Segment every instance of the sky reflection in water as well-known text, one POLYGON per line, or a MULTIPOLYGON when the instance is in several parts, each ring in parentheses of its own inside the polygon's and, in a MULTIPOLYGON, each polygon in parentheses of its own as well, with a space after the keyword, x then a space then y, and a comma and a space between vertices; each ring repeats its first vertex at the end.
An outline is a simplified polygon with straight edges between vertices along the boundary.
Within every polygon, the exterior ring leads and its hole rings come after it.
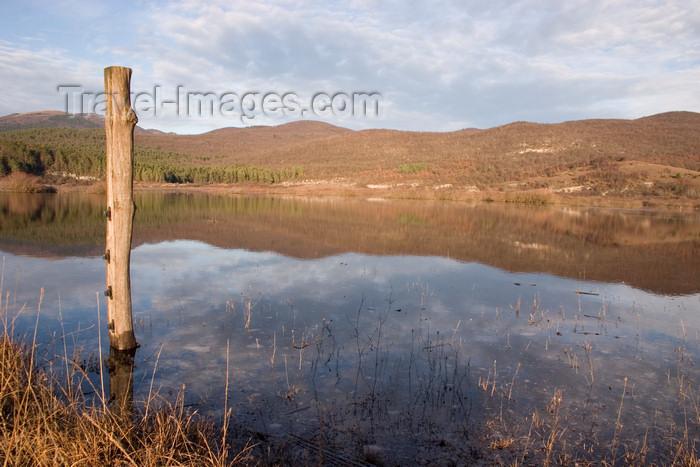
MULTIPOLYGON (((544 384, 542 372, 549 372, 552 358, 566 377, 580 372, 570 368, 565 356, 545 348, 575 346, 589 341, 602 356, 600 370, 617 376, 635 359, 656 362, 662 372, 665 361, 675 359, 673 350, 682 338, 682 325, 695 342, 700 324, 697 314, 699 295, 668 297, 655 295, 623 285, 580 281, 539 274, 510 273, 475 263, 466 263, 439 257, 373 256, 352 253, 312 260, 289 258, 275 253, 220 249, 195 241, 172 241, 138 246, 132 253, 132 286, 137 339, 142 346, 137 355, 144 384, 150 384, 154 355, 160 354, 154 385, 176 391, 184 381, 192 398, 223 391, 227 339, 230 343, 231 382, 237 387, 257 392, 270 386, 260 386, 260 377, 286 391, 286 380, 281 363, 286 355, 289 367, 297 369, 300 352, 294 344, 311 341, 324 321, 329 322, 341 348, 351 353, 355 335, 349 323, 360 321, 360 332, 369 335, 385 314, 384 338, 393 343, 391 351, 399 354, 414 330, 421 328, 465 343, 465 353, 474 366, 488 369, 495 360, 510 369, 525 357, 533 365, 520 368, 520 376, 544 384), (270 362, 274 343, 276 347, 275 370, 270 362), (249 302, 251 319, 246 329, 249 302)), ((93 258, 46 260, 5 255, 5 292, 10 292, 11 308, 15 310, 27 303, 16 326, 19 332, 34 322, 40 287, 45 289, 39 320, 42 341, 53 331, 60 336, 59 309, 66 329, 84 328, 97 322, 97 299, 105 323, 104 262, 93 258)), ((88 353, 96 350, 96 327, 75 339, 88 353)))

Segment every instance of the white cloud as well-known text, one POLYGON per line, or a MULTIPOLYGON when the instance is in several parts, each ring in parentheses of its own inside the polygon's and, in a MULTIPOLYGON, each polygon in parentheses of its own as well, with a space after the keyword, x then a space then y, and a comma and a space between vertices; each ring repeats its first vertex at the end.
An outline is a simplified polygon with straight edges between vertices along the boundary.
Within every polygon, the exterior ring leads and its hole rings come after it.
POLYGON ((0 68, 4 71, 0 80, 0 114, 51 109, 64 111, 65 99, 57 90, 59 84, 82 84, 88 87, 98 86, 102 77, 101 69, 95 64, 70 58, 68 51, 54 48, 43 48, 36 50, 19 47, 14 44, 0 41, 0 68))
MULTIPOLYGON (((230 92, 294 92, 307 97, 317 92, 373 91, 383 93, 385 111, 380 119, 328 120, 352 128, 377 127, 450 131, 465 125, 487 127, 519 120, 548 122, 600 116, 635 117, 672 109, 699 110, 694 83, 700 69, 700 11, 693 2, 623 1, 552 2, 531 0, 507 1, 374 2, 370 0, 347 3, 307 1, 237 2, 185 0, 127 8, 114 4, 84 11, 68 1, 54 8, 76 31, 57 33, 38 20, 20 39, 0 41, 0 61, 4 65, 0 85, 5 89, 0 111, 17 112, 57 106, 58 96, 50 94, 59 80, 80 79, 100 88, 102 67, 117 63, 134 68, 132 89, 149 90, 156 84, 173 91, 180 84, 193 91, 230 92), (129 33, 104 20, 123 10, 129 33)), ((228 125, 240 125, 241 121, 192 119, 163 115, 158 119, 141 119, 146 126, 177 130, 200 131, 228 125)), ((255 123, 274 124, 283 120, 269 118, 255 123)))

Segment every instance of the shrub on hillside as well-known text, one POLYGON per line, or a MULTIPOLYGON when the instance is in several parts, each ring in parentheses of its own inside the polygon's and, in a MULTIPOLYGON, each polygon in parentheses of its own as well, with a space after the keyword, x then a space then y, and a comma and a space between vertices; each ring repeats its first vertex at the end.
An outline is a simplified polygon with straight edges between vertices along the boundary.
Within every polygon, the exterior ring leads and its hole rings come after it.
POLYGON ((42 185, 40 177, 21 172, 13 172, 13 173, 3 178, 2 183, 7 191, 22 193, 30 193, 53 192, 56 190, 43 184, 42 185))

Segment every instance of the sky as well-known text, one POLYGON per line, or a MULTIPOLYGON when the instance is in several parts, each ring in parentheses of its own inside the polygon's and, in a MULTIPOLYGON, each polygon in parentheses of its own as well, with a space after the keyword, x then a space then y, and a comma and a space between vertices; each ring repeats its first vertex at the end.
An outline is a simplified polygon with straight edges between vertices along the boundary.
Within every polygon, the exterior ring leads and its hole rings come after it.
POLYGON ((182 133, 202 133, 216 128, 273 125, 299 120, 318 120, 352 129, 383 128, 417 131, 451 131, 467 128, 488 128, 517 121, 550 123, 591 118, 635 118, 673 110, 700 111, 700 0, 528 0, 400 1, 388 0, 324 1, 284 0, 256 2, 231 0, 134 1, 0 0, 0 115, 43 110, 104 113, 104 68, 115 65, 132 68, 132 102, 142 127, 182 133))

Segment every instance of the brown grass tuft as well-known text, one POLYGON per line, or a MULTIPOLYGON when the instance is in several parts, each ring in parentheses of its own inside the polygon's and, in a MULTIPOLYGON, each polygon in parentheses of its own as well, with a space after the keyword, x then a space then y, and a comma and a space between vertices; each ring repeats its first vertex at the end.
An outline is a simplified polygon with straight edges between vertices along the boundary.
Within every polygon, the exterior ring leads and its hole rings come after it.
POLYGON ((55 191, 50 187, 43 185, 40 177, 26 173, 20 172, 14 172, 3 179, 3 185, 5 185, 7 191, 22 193, 32 193, 51 192, 55 191))
POLYGON ((35 365, 33 347, 13 341, 5 332, 0 338, 0 458, 8 465, 52 466, 57 465, 130 465, 134 466, 179 465, 232 465, 243 462, 247 456, 247 448, 233 458, 229 457, 227 446, 220 446, 221 435, 217 434, 213 424, 197 420, 183 409, 183 399, 180 395, 173 405, 153 399, 146 403, 156 406, 147 416, 122 417, 119 411, 104 404, 89 404, 80 391, 68 391, 35 365))

